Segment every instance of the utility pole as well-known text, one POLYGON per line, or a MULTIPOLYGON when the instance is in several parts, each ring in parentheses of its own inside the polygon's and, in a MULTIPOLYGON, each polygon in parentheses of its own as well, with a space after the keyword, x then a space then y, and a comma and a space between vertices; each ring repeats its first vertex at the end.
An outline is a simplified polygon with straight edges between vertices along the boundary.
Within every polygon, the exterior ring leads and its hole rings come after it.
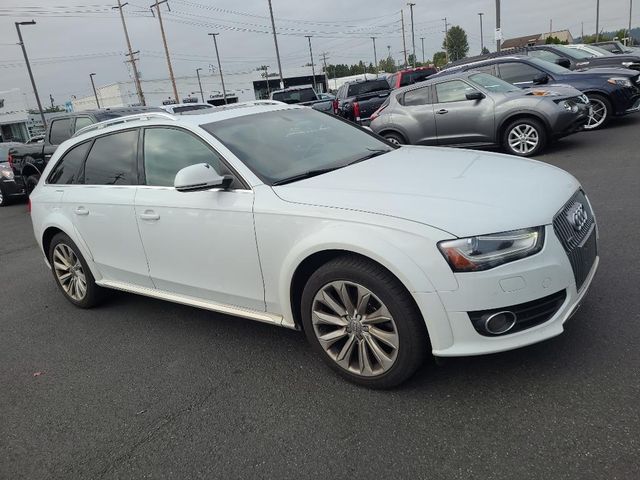
POLYGON ((484 49, 483 29, 483 17, 484 13, 478 13, 480 20, 480 30, 481 50, 481 54, 483 53, 484 49))
POLYGON ((144 107, 146 104, 144 96, 142 89, 138 70, 136 62, 134 55, 139 52, 133 52, 123 12, 123 7, 129 3, 127 2, 122 5, 121 0, 117 0, 118 5, 116 7, 112 7, 112 9, 118 9, 119 11, 127 44, 128 52, 127 56, 129 56, 133 71, 134 75, 134 79, 139 100, 139 101, 144 107))
POLYGON ((155 4, 151 5, 151 10, 153 14, 153 7, 155 7, 158 14, 158 18, 160 26, 162 38, 164 46, 168 68, 171 82, 176 103, 179 102, 179 97, 173 70, 171 62, 165 33, 161 15, 160 4, 169 2, 166 0, 156 0, 155 4))
POLYGON ((29 75, 36 100, 41 118, 45 131, 47 126, 46 121, 41 103, 32 72, 30 64, 28 58, 26 50, 21 33, 20 26, 23 25, 35 25, 36 23, 33 19, 32 21, 16 22, 15 23, 20 45, 22 49, 23 54, 29 75))
POLYGON ((500 15, 501 14, 500 7, 500 0, 496 0, 496 51, 499 52, 501 51, 501 30, 500 15))
POLYGON ((95 86, 95 85, 93 77, 97 74, 95 73, 90 73, 90 79, 94 94, 98 110, 99 109, 101 108, 99 102, 97 92, 95 86))
POLYGON ((446 17, 442 19, 444 21, 445 29, 445 48, 446 60, 447 64, 449 62, 448 43, 448 26, 447 19, 446 17))
POLYGON ((410 8, 411 28, 412 42, 413 64, 414 69, 416 66, 416 53, 415 46, 414 25, 413 8, 415 5, 415 3, 408 2, 407 4, 410 8))
POLYGON ((550 20, 549 37, 551 37, 553 32, 553 22, 552 24, 553 20, 551 18, 550 20))
POLYGON ((329 88, 329 84, 330 76, 327 68, 327 64, 326 62, 328 57, 328 53, 326 52, 322 52, 321 55, 324 67, 324 73, 326 77, 327 81, 327 88, 329 88))
POLYGON ((52 94, 49 95, 51 106, 52 110, 54 107, 54 97, 53 99, 52 94))
POLYGON ((376 37, 373 37, 373 36, 369 38, 371 38, 373 42, 374 59, 375 73, 376 71, 376 76, 377 78, 379 73, 377 59, 376 46, 376 42, 375 44, 376 37))
POLYGON ((268 0, 268 2, 272 27, 273 34, 276 53, 279 72, 280 82, 280 88, 284 88, 284 82, 280 58, 278 45, 276 32, 275 25, 271 0, 268 0))
POLYGON ((311 40, 312 36, 311 35, 307 35, 305 36, 308 40, 310 55, 312 72, 313 84, 314 91, 316 89, 316 85, 315 72, 313 56, 312 49, 311 40))
POLYGON ((422 62, 424 65, 425 61, 425 57, 424 42, 424 37, 419 37, 421 38, 422 50, 422 62))
POLYGON ((199 72, 203 69, 201 68, 197 68, 196 71, 199 87, 202 100, 203 103, 206 103, 204 96, 201 80, 199 72))
POLYGON ((630 0, 629 11, 629 18, 628 37, 628 41, 627 46, 633 46, 633 40, 631 35, 632 21, 632 12, 633 0, 630 0))
POLYGON ((219 70, 223 94, 224 103, 227 104, 226 90, 225 87, 224 81, 219 54, 216 37, 220 34, 218 33, 208 33, 208 35, 212 36, 214 41, 214 45, 216 53, 218 68, 219 70))
POLYGON ((600 0, 597 0, 596 3, 596 42, 600 41, 599 40, 599 33, 600 35, 599 28, 599 10, 600 0))
POLYGON ((404 21, 403 10, 401 10, 401 17, 402 33, 403 45, 404 61, 404 65, 405 69, 407 65, 408 64, 407 59, 406 40, 405 39, 405 30, 404 21))
POLYGON ((584 21, 582 21, 581 24, 581 42, 584 43, 584 21))

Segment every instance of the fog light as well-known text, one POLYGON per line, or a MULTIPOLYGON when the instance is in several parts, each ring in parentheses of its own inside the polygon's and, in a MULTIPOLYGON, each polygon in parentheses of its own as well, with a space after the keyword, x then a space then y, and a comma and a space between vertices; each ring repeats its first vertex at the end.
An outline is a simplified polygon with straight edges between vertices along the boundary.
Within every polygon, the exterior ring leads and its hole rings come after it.
POLYGON ((484 320, 484 327, 485 331, 493 335, 498 335, 503 334, 512 329, 516 322, 517 318, 515 314, 510 311, 501 311, 487 316, 484 320))

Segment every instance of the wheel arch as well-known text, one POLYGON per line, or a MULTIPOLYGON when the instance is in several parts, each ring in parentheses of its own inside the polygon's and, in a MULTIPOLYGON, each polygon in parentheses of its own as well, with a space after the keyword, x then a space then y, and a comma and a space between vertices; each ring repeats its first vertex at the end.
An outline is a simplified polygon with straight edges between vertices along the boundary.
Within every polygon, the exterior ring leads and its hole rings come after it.
POLYGON ((516 120, 527 119, 533 119, 541 122, 545 129, 545 133, 548 135, 552 134, 550 125, 547 119, 542 115, 536 112, 530 111, 520 111, 512 114, 502 120, 498 127, 497 132, 497 143, 502 143, 505 132, 506 134, 506 129, 509 124, 516 120))
POLYGON ((380 136, 384 137, 384 135, 388 133, 392 133, 400 136, 406 141, 404 142, 409 142, 408 136, 400 129, 396 127, 384 127, 378 132, 376 133, 380 136))

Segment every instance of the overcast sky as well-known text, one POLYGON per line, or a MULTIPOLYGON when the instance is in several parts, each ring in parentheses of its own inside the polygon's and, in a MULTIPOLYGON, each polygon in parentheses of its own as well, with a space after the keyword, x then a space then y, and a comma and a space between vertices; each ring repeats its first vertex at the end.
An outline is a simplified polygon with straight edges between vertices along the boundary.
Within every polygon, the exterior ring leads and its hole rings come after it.
MULTIPOLYGON (((88 74, 95 71, 97 84, 102 85, 130 78, 124 55, 126 46, 119 14, 110 8, 117 0, 0 0, 0 92, 18 87, 30 92, 28 76, 17 41, 14 22, 35 19, 38 25, 21 27, 43 103, 47 104, 50 92, 60 105, 72 95, 83 96, 92 93, 88 74)), ((387 55, 389 44, 393 58, 401 58, 402 41, 399 11, 404 8, 407 48, 411 52, 411 27, 407 2, 394 0, 272 0, 283 67, 300 67, 309 61, 306 35, 311 33, 316 64, 321 52, 327 52, 330 63, 353 63, 359 60, 373 61, 372 36, 376 36, 378 58, 387 55)), ((207 68, 216 62, 212 39, 207 32, 220 32, 219 46, 224 74, 249 71, 265 63, 275 71, 277 65, 269 21, 267 0, 170 0, 171 12, 162 9, 175 75, 193 75, 197 67, 207 68)), ((467 31, 471 53, 480 53, 480 30, 478 12, 484 12, 484 43, 494 49, 495 0, 415 0, 414 15, 417 59, 422 57, 420 36, 425 38, 425 56, 430 58, 442 43, 445 16, 450 25, 459 25, 467 31)), ((574 36, 579 36, 583 21, 585 33, 594 33, 596 0, 502 0, 502 30, 505 38, 547 31, 552 19, 554 30, 569 28, 574 36)), ((141 51, 140 70, 146 79, 168 77, 158 21, 150 13, 151 0, 132 0, 124 9, 133 48, 141 51)), ((629 0, 601 0, 600 28, 607 31, 628 25, 629 0)), ((640 26, 640 1, 633 14, 633 27, 640 26)))

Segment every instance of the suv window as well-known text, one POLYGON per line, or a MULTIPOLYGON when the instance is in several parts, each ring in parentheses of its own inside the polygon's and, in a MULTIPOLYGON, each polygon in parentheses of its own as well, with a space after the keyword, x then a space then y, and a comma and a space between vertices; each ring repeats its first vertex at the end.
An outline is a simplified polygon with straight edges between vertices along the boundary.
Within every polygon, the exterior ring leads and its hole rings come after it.
POLYGON ((405 93, 402 104, 406 106, 411 106, 431 104, 430 96, 429 93, 430 87, 427 86, 409 91, 405 93))
POLYGON ((474 72, 483 73, 496 76, 495 75, 495 66, 491 64, 487 65, 483 65, 479 66, 466 70, 466 71, 470 72, 474 72))
POLYGON ((315 101, 317 98, 314 90, 310 88, 306 89, 300 89, 285 91, 277 92, 273 93, 272 99, 274 100, 281 101, 288 104, 294 104, 298 103, 305 102, 315 101))
POLYGON ((87 117, 77 117, 75 121, 75 127, 74 132, 76 132, 81 129, 93 124, 94 122, 91 118, 87 117))
POLYGON ((515 62, 499 63, 499 77, 508 82, 513 84, 517 83, 532 82, 534 78, 542 73, 540 70, 527 64, 515 62))
POLYGON ((554 63, 558 60, 563 58, 562 56, 550 51, 546 50, 531 50, 527 52, 528 56, 538 58, 549 62, 554 63))
POLYGON ((384 91, 389 90, 389 85, 386 80, 383 79, 379 80, 374 80, 363 82, 353 83, 348 86, 348 91, 347 96, 350 97, 361 95, 377 91, 384 91))
POLYGON ((64 119, 53 120, 51 124, 49 140, 52 145, 58 145, 69 139, 71 135, 70 130, 70 126, 71 118, 62 118, 64 119))
POLYGON ((410 72, 406 72, 402 74, 400 86, 404 86, 420 82, 426 80, 430 76, 436 73, 436 69, 423 69, 410 72))
POLYGON ((57 164, 48 178, 48 183, 53 184, 73 184, 78 182, 80 170, 82 165, 91 145, 91 142, 85 142, 70 149, 57 164))
POLYGON ((146 180, 146 185, 155 186, 174 186, 175 177, 178 171, 188 166, 201 163, 209 164, 220 174, 227 174, 228 170, 223 165, 221 157, 202 141, 195 136, 185 131, 172 128, 147 128, 144 135, 144 165, 146 180))
POLYGON ((438 101, 439 103, 463 101, 467 100, 466 94, 476 90, 466 83, 460 80, 454 80, 441 83, 435 85, 438 101))
POLYGON ((84 185, 131 185, 137 184, 137 170, 136 166, 137 156, 138 130, 129 130, 100 137, 96 139, 86 160, 84 174, 84 185))
POLYGON ((392 89, 396 88, 398 74, 397 73, 388 77, 387 80, 388 83, 390 88, 392 89))

